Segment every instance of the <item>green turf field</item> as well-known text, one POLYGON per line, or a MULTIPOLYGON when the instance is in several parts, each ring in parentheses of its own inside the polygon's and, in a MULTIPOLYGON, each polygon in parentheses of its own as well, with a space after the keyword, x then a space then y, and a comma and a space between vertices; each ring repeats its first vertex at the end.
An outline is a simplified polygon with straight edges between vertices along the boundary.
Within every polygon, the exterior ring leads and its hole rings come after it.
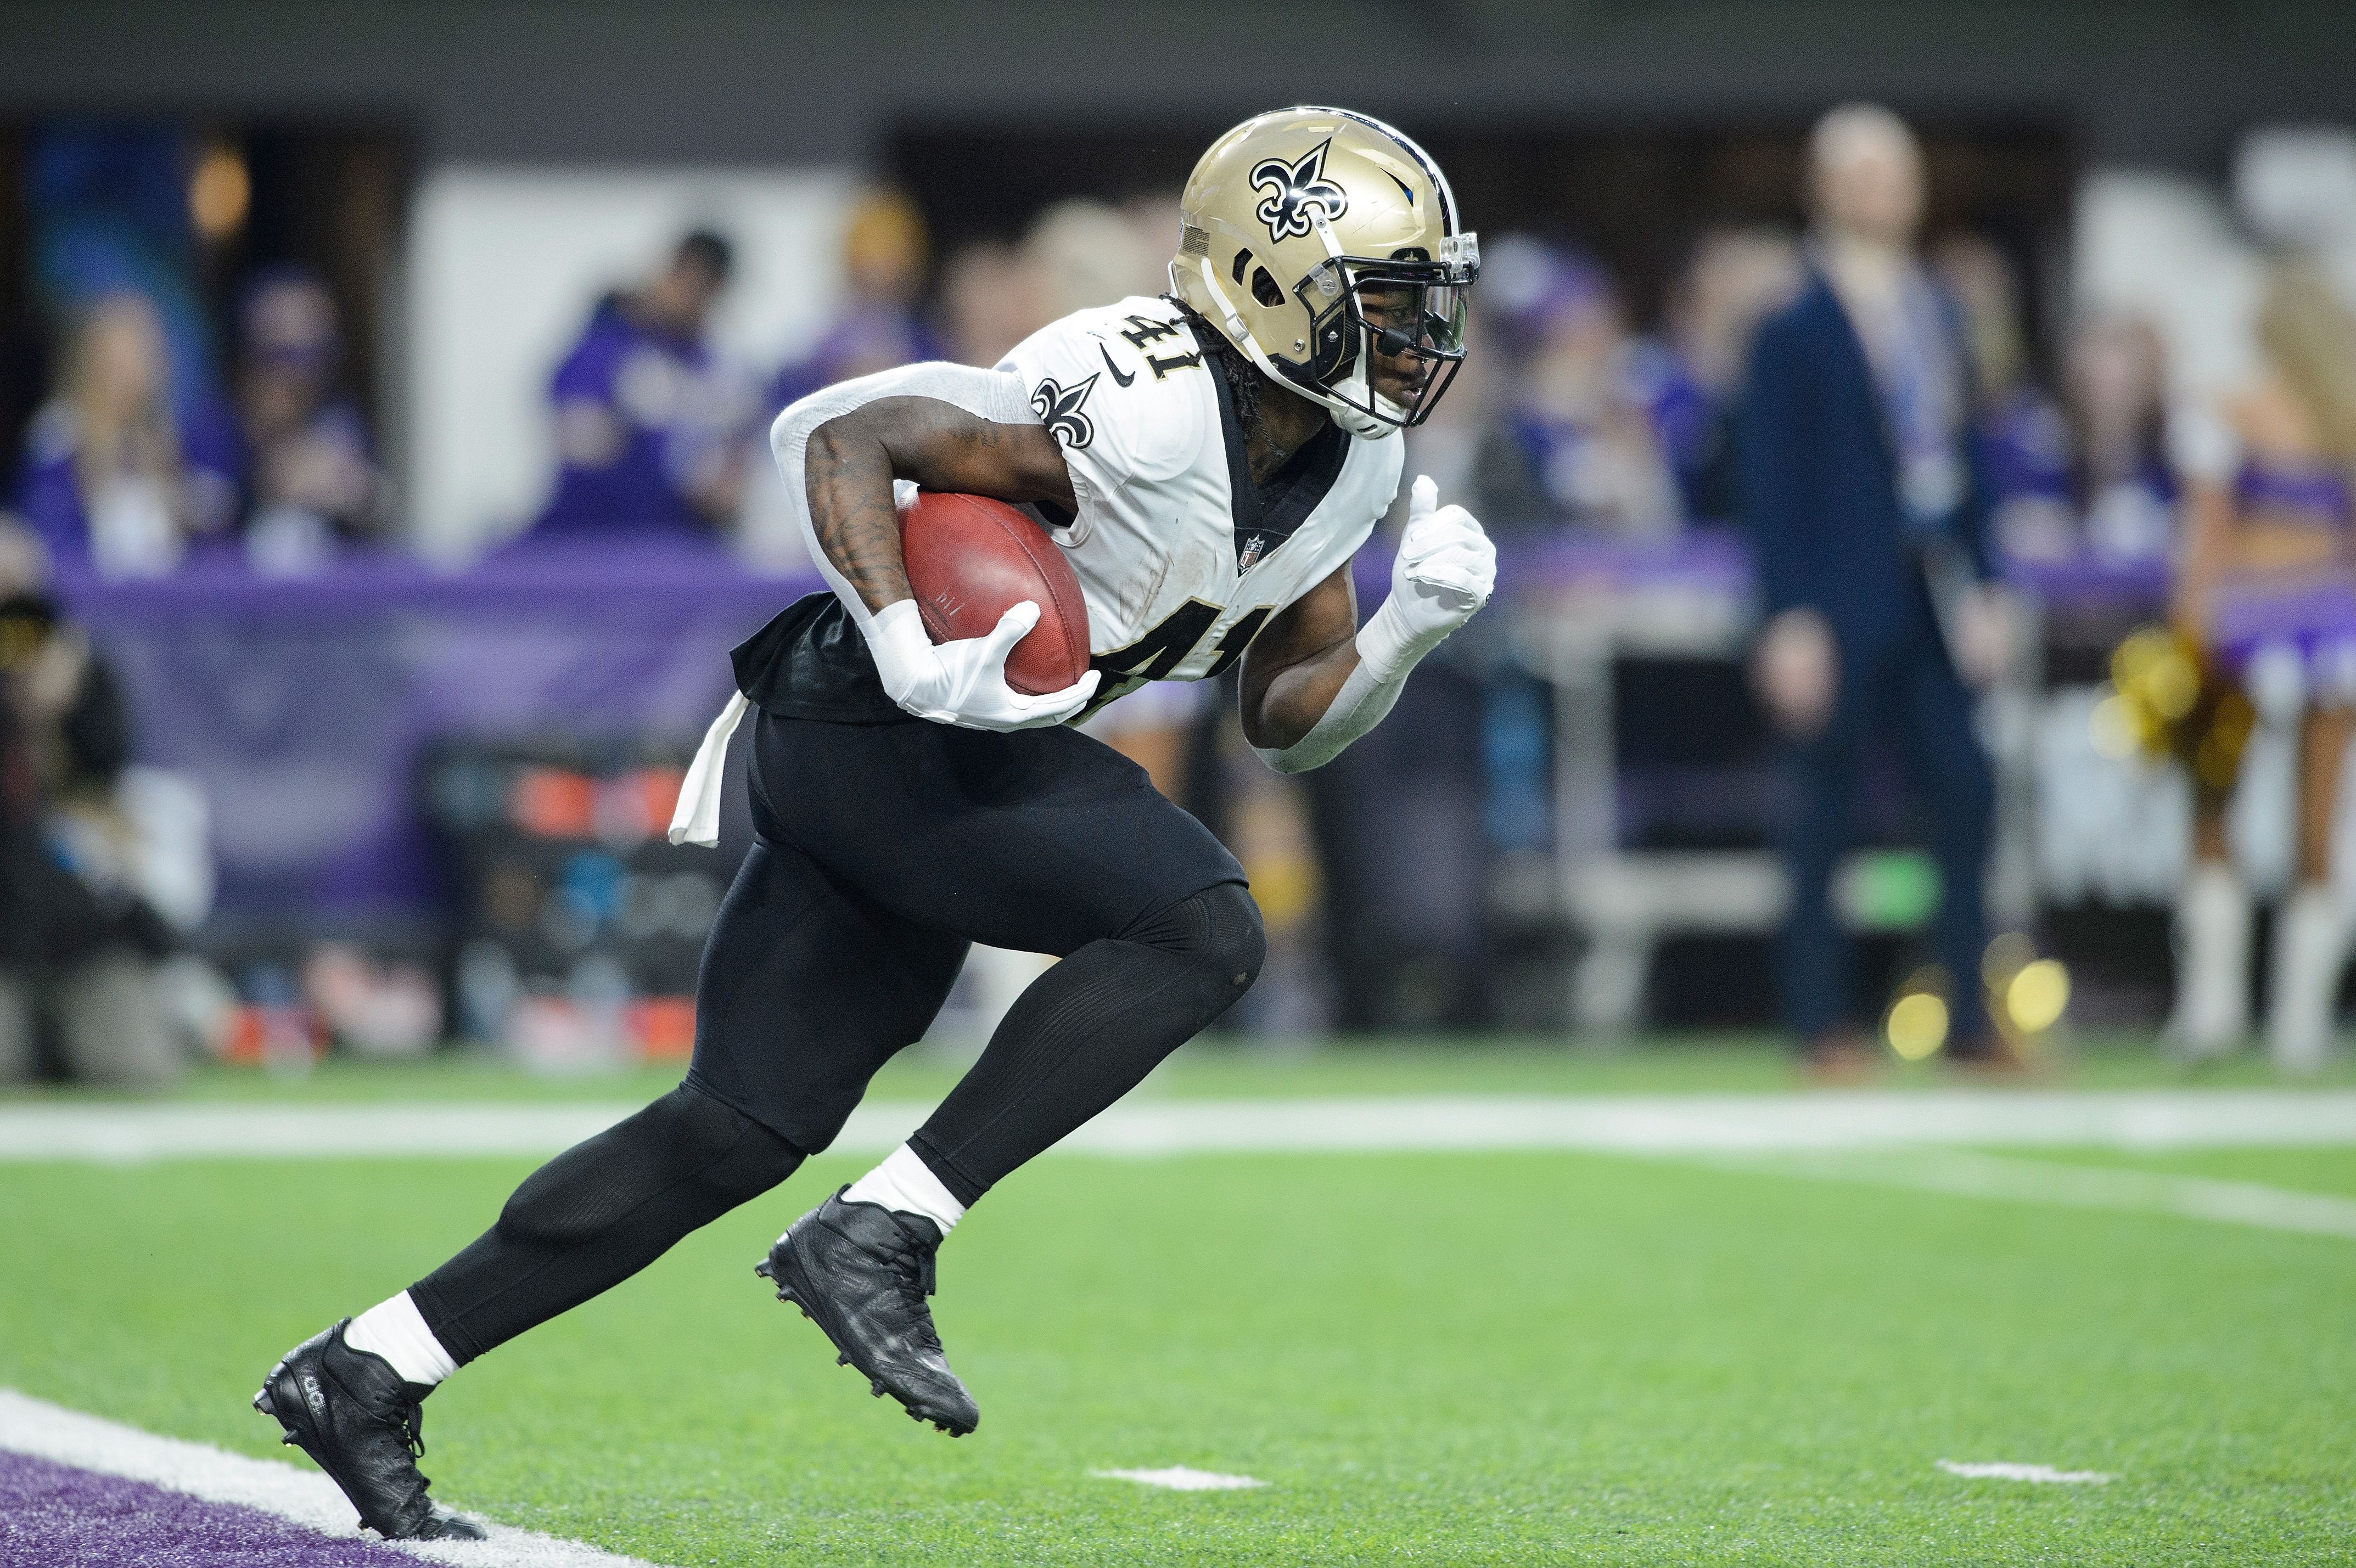
MULTIPOLYGON (((430 1403, 428 1471, 452 1503, 664 1563, 2094 1563, 2348 1562, 2356 1551, 2356 1243, 2164 1217, 1966 1198, 1681 1160, 1503 1154, 1045 1158, 998 1189, 943 1251, 937 1313, 946 1343, 984 1411, 979 1434, 954 1443, 875 1400, 798 1315, 773 1303, 749 1267, 779 1227, 865 1162, 830 1158, 693 1239, 631 1284, 468 1369, 430 1403), (2041 1487, 1944 1474, 1939 1459, 2032 1462, 2115 1476, 2110 1485, 2041 1487), (1260 1478, 1253 1491, 1161 1493, 1089 1472, 1178 1465, 1260 1478)), ((271 1454, 275 1429, 244 1403, 281 1349, 424 1272, 490 1218, 528 1160, 0 1165, 0 1384, 155 1430, 271 1454)), ((1510 1052, 1260 1058, 1203 1051, 1182 1056, 1145 1093, 1226 1094, 1776 1088, 1784 1069, 1756 1049, 1590 1059, 1510 1052)), ((349 1098, 629 1097, 659 1079, 542 1084, 466 1065, 325 1074, 294 1087, 219 1075, 199 1095, 349 1098)), ((2356 1196, 2356 1149, 2226 1150, 2160 1157, 2041 1151, 2037 1157, 2356 1196)), ((2168 1082, 2139 1056, 2094 1054, 2067 1082, 2168 1082)), ((946 1074, 917 1062, 878 1091, 919 1095, 946 1074)))

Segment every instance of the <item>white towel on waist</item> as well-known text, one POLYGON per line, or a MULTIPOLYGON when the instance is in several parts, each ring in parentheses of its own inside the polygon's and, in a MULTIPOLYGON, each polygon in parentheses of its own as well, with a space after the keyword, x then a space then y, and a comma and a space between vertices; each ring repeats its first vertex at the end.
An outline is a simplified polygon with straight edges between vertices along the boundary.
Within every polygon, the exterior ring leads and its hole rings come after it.
POLYGON ((716 846, 728 742, 750 706, 743 694, 736 691, 712 723, 686 774, 667 837, 671 844, 691 843, 707 847, 716 846))

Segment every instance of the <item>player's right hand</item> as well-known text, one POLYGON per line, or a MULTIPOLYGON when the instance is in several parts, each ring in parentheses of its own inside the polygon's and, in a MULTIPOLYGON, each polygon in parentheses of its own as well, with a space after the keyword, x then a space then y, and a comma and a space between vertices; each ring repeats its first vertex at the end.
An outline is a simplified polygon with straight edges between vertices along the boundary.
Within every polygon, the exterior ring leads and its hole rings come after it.
POLYGON ((1039 622, 1040 609, 1029 600, 1011 606, 990 635, 935 645, 925 632, 916 602, 904 599, 875 615, 870 640, 884 690, 904 711, 931 721, 994 731, 1008 731, 1059 724, 1081 709, 1095 694, 1100 676, 1091 669, 1075 685, 1056 692, 1033 697, 1014 691, 1005 681, 1005 662, 1013 648, 1039 622))

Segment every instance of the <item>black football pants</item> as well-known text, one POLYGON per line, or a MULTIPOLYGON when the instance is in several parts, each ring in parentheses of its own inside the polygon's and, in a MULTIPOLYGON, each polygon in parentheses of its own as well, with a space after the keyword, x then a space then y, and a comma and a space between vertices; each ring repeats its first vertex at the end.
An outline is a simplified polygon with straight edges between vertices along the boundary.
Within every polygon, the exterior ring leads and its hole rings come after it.
POLYGON ((755 713, 749 773, 756 840, 723 903, 702 957, 693 1063, 679 1090, 544 1166, 518 1189, 491 1230, 411 1289, 428 1327, 462 1363, 628 1277, 691 1231, 776 1185, 833 1140, 883 1062, 922 1035, 945 1000, 971 942, 1061 958, 1016 1001, 974 1066, 910 1142, 919 1156, 963 1203, 1110 1104, 1248 988, 1265 954, 1260 922, 1236 860, 1200 824, 1157 794, 1142 771, 1095 740, 1062 728, 995 734, 916 721, 853 726, 755 713))

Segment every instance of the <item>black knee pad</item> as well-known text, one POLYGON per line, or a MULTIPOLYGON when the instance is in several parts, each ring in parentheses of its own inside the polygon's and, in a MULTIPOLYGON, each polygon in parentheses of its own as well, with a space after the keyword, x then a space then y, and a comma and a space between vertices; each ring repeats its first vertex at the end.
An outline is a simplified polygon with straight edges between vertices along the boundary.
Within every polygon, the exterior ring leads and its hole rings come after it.
POLYGON ((637 1113, 548 1163, 524 1182, 510 1198, 495 1227, 500 1235, 518 1242, 562 1243, 598 1235, 650 1200, 683 1197, 699 1207, 718 1203, 722 1211, 780 1184, 800 1163, 803 1154, 776 1134, 691 1084, 683 1084, 637 1113))
POLYGON ((1207 888, 1124 933, 1122 938, 1194 959, 1220 974, 1237 993, 1248 988, 1258 974, 1267 955, 1264 923, 1256 902, 1243 884, 1228 882, 1207 888))

